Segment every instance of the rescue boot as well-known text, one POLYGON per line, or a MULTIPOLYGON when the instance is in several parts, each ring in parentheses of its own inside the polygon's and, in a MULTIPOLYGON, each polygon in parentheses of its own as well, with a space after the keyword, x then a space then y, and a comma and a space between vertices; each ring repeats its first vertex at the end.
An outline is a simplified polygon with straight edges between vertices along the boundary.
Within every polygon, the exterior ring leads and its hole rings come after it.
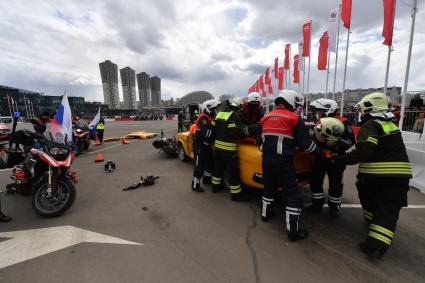
POLYGON ((321 213, 323 208, 323 204, 320 204, 313 202, 312 205, 309 206, 305 208, 305 211, 308 213, 317 214, 321 213))
POLYGON ((380 251, 377 249, 372 248, 367 245, 366 241, 361 241, 360 243, 359 241, 359 246, 360 250, 370 258, 374 260, 380 260, 382 257, 384 253, 380 251))
POLYGON ((274 218, 275 214, 273 204, 273 199, 268 199, 264 197, 262 199, 262 209, 261 218, 263 222, 266 222, 273 218, 274 218))
POLYGON ((211 177, 206 176, 204 175, 202 179, 202 183, 205 185, 210 185, 211 183, 211 177))
POLYGON ((329 215, 333 218, 338 218, 340 216, 339 205, 337 205, 329 204, 329 215))
POLYGON ((212 187, 212 193, 216 193, 224 189, 223 185, 222 184, 218 184, 217 186, 217 184, 213 184, 212 187))
POLYGON ((309 213, 313 213, 316 214, 321 213, 324 205, 325 199, 323 198, 312 198, 312 205, 306 208, 305 211, 309 213))
POLYGON ((4 213, 0 212, 0 222, 4 223, 9 222, 13 219, 12 218, 3 214, 4 213))
POLYGON ((243 192, 231 194, 231 200, 237 202, 249 202, 250 200, 250 198, 248 194, 242 191, 243 192))
POLYGON ((288 231, 288 239, 293 242, 300 240, 306 239, 308 235, 308 233, 307 231, 303 229, 299 229, 298 231, 294 232, 290 231, 289 233, 288 231))
POLYGON ((198 192, 204 192, 204 189, 200 187, 200 183, 198 181, 195 185, 193 180, 192 183, 191 187, 193 191, 198 192))

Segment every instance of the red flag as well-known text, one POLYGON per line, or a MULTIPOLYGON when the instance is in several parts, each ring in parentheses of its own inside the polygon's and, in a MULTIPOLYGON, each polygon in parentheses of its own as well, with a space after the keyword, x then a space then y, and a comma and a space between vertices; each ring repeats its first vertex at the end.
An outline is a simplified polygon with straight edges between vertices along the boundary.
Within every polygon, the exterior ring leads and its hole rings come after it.
POLYGON ((290 65, 290 54, 291 44, 286 44, 285 49, 285 54, 284 65, 284 69, 288 70, 290 65))
POLYGON ((268 90, 269 94, 273 94, 273 89, 271 84, 268 85, 268 90))
POLYGON ((265 82, 266 84, 270 84, 271 82, 270 76, 269 73, 269 68, 266 68, 265 73, 265 82))
POLYGON ((327 64, 328 46, 329 38, 327 32, 324 32, 321 38, 320 37, 319 45, 318 64, 318 70, 327 70, 327 64))
POLYGON ((310 52, 311 34, 311 22, 309 22, 303 25, 303 39, 304 45, 303 43, 302 57, 308 57, 310 56, 310 52))
POLYGON ((284 84, 284 67, 279 67, 279 75, 278 86, 278 90, 283 90, 284 84))
POLYGON ((293 81, 295 83, 299 83, 299 56, 298 54, 294 56, 294 64, 293 81))
POLYGON ((274 63, 274 76, 276 80, 278 77, 278 57, 276 57, 274 63))
POLYGON ((385 39, 383 43, 385 45, 391 46, 392 44, 393 30, 394 20, 395 4, 395 0, 383 0, 384 10, 384 23, 383 28, 382 35, 385 39))
POLYGON ((267 95, 265 90, 262 90, 262 96, 264 97, 268 96, 267 95))
POLYGON ((260 75, 259 82, 260 86, 259 84, 261 90, 264 90, 264 88, 263 75, 260 75))
POLYGON ((351 21, 352 0, 342 0, 341 14, 341 18, 345 27, 348 29, 350 29, 351 21))
POLYGON ((260 85, 259 78, 256 82, 255 87, 255 91, 258 92, 260 91, 260 85))

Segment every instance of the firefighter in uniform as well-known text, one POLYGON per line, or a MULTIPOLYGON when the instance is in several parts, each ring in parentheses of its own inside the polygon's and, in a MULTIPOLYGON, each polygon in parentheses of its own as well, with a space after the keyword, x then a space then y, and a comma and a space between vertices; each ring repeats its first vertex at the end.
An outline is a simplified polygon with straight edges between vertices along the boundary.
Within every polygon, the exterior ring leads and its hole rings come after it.
POLYGON ((214 162, 213 157, 212 143, 213 139, 213 130, 211 124, 215 116, 215 111, 219 104, 217 100, 206 100, 202 105, 202 113, 198 117, 193 127, 191 127, 191 133, 194 137, 193 150, 195 157, 195 166, 193 174, 192 183, 191 187, 194 192, 204 192, 200 185, 200 179, 203 178, 203 184, 210 184, 211 180, 213 163, 214 162))
POLYGON ((360 163, 356 184, 365 219, 370 223, 369 230, 366 240, 360 243, 361 250, 374 259, 379 259, 389 248, 393 239, 396 226, 401 208, 407 205, 407 193, 409 189, 409 180, 412 176, 412 171, 400 130, 392 121, 394 115, 389 111, 387 96, 382 93, 373 93, 364 97, 357 105, 361 113, 361 127, 357 138, 356 149, 333 159, 336 164, 343 164, 352 165, 360 163))
POLYGON ((249 136, 253 136, 256 137, 258 133, 259 122, 264 115, 264 113, 261 102, 261 95, 257 92, 251 92, 248 96, 246 101, 243 103, 241 115, 242 122, 248 129, 249 136))
MULTIPOLYGON (((309 209, 314 212, 321 212, 325 201, 325 196, 323 188, 323 184, 326 173, 329 181, 328 201, 330 216, 335 217, 339 217, 339 208, 341 204, 341 198, 343 191, 343 177, 346 166, 343 164, 338 165, 332 164, 326 159, 319 158, 314 160, 312 171, 310 178, 310 187, 312 195, 312 205, 309 209)), ((355 138, 352 129, 347 120, 337 114, 338 109, 338 105, 336 101, 329 99, 321 98, 310 103, 311 113, 315 113, 317 119, 321 119, 325 117, 332 117, 343 123, 342 136, 331 135, 330 138, 320 139, 326 134, 325 130, 317 134, 313 133, 314 141, 323 149, 330 150, 335 155, 342 154, 355 144, 355 138)), ((331 119, 326 122, 337 131, 340 124, 331 119)), ((316 126, 316 132, 321 129, 316 126)), ((321 126, 328 126, 321 124, 321 126)))
POLYGON ((301 213, 302 203, 301 193, 297 181, 296 171, 293 160, 294 148, 296 144, 303 150, 322 157, 323 153, 320 149, 309 136, 308 131, 303 121, 294 111, 304 105, 304 101, 303 97, 293 90, 282 90, 275 100, 276 110, 269 113, 264 116, 261 121, 261 136, 262 140, 260 149, 263 151, 262 162, 264 185, 262 200, 262 220, 267 221, 274 216, 273 207, 276 191, 279 186, 283 187, 286 201, 286 226, 288 233, 288 238, 292 241, 300 240, 307 237, 307 231, 300 228, 299 222, 301 213))
POLYGON ((230 189, 231 197, 232 201, 239 201, 244 202, 249 201, 249 196, 242 190, 240 182, 239 171, 238 158, 236 140, 246 135, 247 131, 241 123, 240 116, 242 101, 238 96, 230 101, 228 109, 224 109, 216 115, 216 117, 212 124, 214 126, 215 142, 214 170, 212 179, 213 191, 214 193, 223 189, 223 177, 225 172, 227 173, 230 189))
POLYGON ((105 127, 105 123, 104 118, 101 118, 99 122, 96 127, 96 130, 98 138, 100 143, 103 143, 104 133, 105 127))

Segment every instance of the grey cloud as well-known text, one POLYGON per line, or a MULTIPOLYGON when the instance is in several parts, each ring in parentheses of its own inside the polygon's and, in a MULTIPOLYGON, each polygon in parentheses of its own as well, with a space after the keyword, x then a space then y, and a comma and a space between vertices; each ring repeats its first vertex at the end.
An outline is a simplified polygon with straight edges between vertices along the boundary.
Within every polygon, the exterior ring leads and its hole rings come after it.
MULTIPOLYGON (((322 0, 318 1, 304 0, 293 1, 271 0, 265 1, 245 0, 258 11, 258 16, 252 25, 252 36, 267 38, 275 40, 283 39, 297 42, 302 36, 302 24, 311 19, 313 20, 313 32, 319 36, 326 29, 329 11, 337 7, 337 1, 333 0, 322 0)), ((382 1, 353 1, 352 14, 352 30, 362 32, 369 30, 373 27, 377 27, 382 24, 383 16, 382 1)), ((397 7, 397 18, 407 19, 410 10, 397 7)))
POLYGON ((255 75, 256 74, 262 74, 265 70, 267 67, 267 66, 260 64, 253 63, 249 64, 245 67, 241 68, 241 70, 247 71, 251 74, 255 75))

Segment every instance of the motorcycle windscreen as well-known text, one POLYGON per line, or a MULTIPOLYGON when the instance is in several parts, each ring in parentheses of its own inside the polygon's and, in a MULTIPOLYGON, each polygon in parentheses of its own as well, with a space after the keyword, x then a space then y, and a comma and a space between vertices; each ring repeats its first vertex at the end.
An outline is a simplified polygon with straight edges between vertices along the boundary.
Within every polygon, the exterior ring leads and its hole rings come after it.
POLYGON ((62 144, 65 145, 67 140, 67 132, 66 128, 62 125, 52 122, 51 122, 47 124, 46 129, 44 136, 51 141, 58 144, 62 144))

